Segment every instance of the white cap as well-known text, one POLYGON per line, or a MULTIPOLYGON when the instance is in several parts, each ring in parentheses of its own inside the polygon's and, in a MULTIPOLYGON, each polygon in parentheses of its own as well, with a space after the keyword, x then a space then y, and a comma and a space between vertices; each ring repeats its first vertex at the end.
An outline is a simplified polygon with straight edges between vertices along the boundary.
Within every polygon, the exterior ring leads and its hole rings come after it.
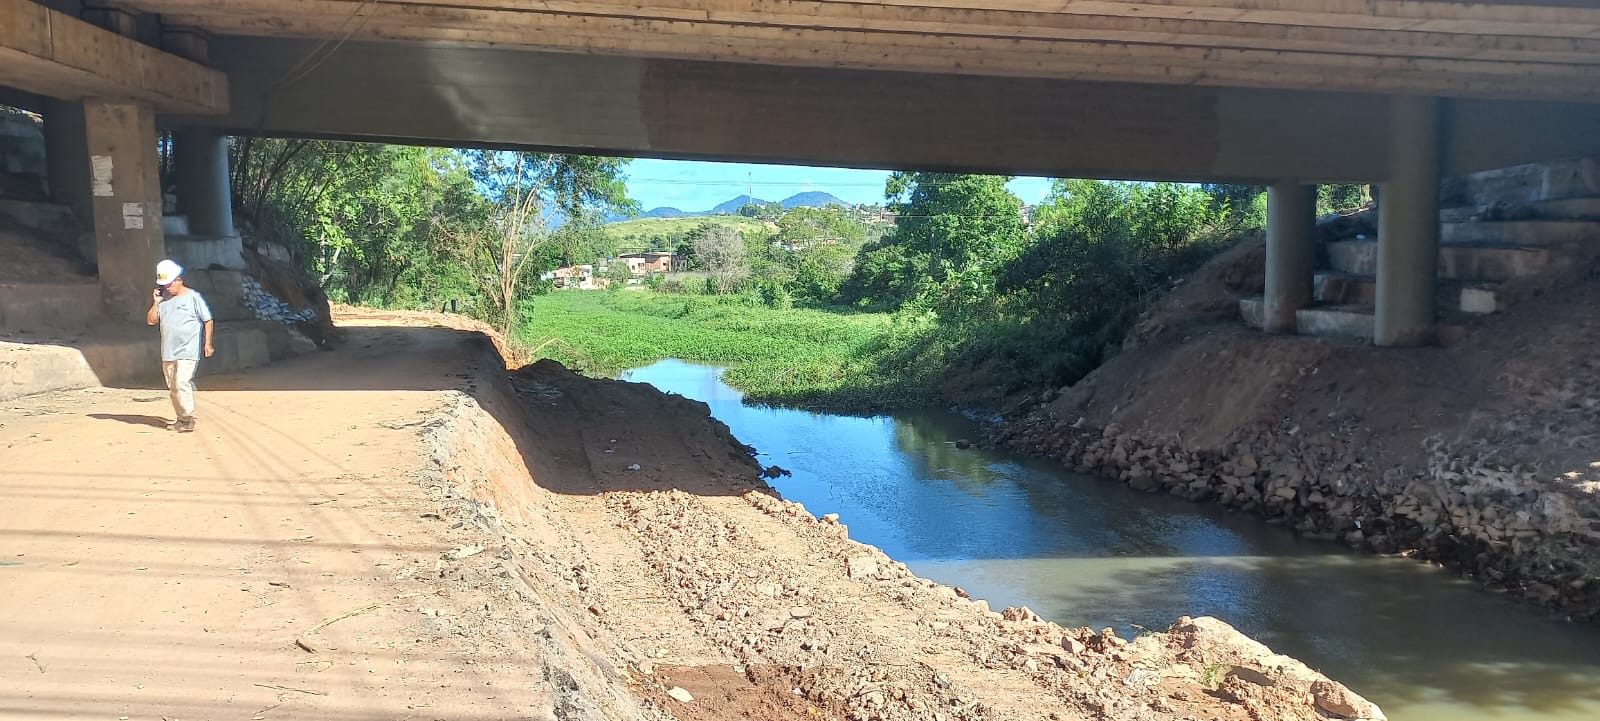
POLYGON ((183 272, 183 268, 170 259, 166 259, 159 262, 156 267, 157 284, 161 286, 169 285, 172 281, 181 276, 183 272))

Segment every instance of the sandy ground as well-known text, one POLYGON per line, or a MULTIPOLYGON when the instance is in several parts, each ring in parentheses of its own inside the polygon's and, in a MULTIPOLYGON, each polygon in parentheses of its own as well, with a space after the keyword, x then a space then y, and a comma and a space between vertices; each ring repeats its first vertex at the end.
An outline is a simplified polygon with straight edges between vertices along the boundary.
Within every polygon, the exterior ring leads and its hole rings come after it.
POLYGON ((1181 619, 1172 631, 1133 640, 1042 622, 1025 610, 995 610, 919 577, 873 548, 849 540, 847 527, 775 497, 755 478, 756 464, 702 405, 635 384, 585 379, 545 362, 508 376, 482 334, 428 324, 473 325, 435 315, 361 312, 343 318, 348 345, 243 375, 203 380, 199 432, 183 436, 160 428, 171 412, 163 391, 104 389, 30 398, 0 408, 0 538, 0 718, 207 719, 1296 719, 1380 716, 1375 708, 1289 658, 1277 656, 1211 619, 1181 619))

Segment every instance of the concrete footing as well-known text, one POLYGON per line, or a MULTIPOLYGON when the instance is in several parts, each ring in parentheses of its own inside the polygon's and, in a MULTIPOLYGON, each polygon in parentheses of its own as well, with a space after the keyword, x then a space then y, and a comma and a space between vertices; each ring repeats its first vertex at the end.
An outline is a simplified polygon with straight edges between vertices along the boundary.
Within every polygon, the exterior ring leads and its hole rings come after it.
MULTIPOLYGON (((103 386, 162 388, 158 330, 152 328, 113 323, 85 328, 67 336, 0 335, 0 356, 7 360, 0 364, 0 401, 43 393, 103 386)), ((218 322, 214 340, 216 355, 199 363, 200 376, 232 373, 286 358, 300 351, 286 326, 269 322, 218 322)))

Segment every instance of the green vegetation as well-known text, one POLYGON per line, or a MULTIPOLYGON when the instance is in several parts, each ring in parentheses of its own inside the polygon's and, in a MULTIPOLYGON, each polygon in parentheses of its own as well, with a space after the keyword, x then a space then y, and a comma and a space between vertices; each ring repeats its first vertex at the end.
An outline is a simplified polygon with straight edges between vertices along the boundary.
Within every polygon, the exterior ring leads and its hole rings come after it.
MULTIPOLYGON (((741 215, 600 222, 604 213, 632 210, 620 178, 626 161, 591 157, 250 138, 233 144, 235 203, 255 243, 274 242, 289 248, 302 270, 321 280, 331 299, 389 307, 437 307, 453 299, 467 312, 499 326, 513 341, 594 374, 607 374, 667 357, 730 365, 728 380, 757 400, 855 410, 917 404, 944 397, 979 403, 1074 382, 1115 353, 1138 314, 1239 230, 1262 224, 1261 188, 1060 180, 1027 223, 1021 201, 1005 189, 1007 177, 896 172, 885 187, 893 228, 877 224, 874 210, 749 205, 741 215), (602 262, 624 250, 672 250, 689 271, 658 275, 624 292, 632 276, 623 264, 610 263, 603 277, 617 293, 550 292, 539 273, 568 265, 602 262)), ((1330 209, 1362 201, 1365 188, 1327 188, 1321 202, 1330 209)))
POLYGON ((509 301, 531 288, 520 281, 578 258, 590 261, 609 241, 598 229, 602 211, 632 209, 619 176, 627 160, 582 156, 444 149, 325 141, 237 138, 230 148, 234 202, 252 244, 271 242, 288 250, 301 270, 319 280, 332 300, 388 307, 437 307, 452 299, 464 300, 468 311, 498 325, 509 319, 509 301), (552 231, 555 217, 567 221, 552 231))
POLYGON ((855 272, 841 290, 841 300, 855 306, 924 319, 921 335, 898 339, 875 357, 880 375, 917 373, 907 381, 923 387, 981 387, 965 400, 992 401, 1029 389, 1057 387, 1075 382, 1115 352, 1132 323, 1156 296, 1219 249, 1226 238, 1261 221, 1259 189, 1232 197, 1191 185, 1058 180, 1027 231, 1022 225, 1019 201, 1005 190, 1006 177, 903 173, 892 177, 887 190, 898 218, 895 232, 862 250, 855 272))
POLYGON ((607 224, 602 228, 616 250, 674 250, 701 228, 712 227, 730 227, 748 237, 760 237, 769 235, 773 232, 767 221, 736 215, 707 216, 671 218, 639 218, 607 224))
POLYGON ((756 401, 847 410, 911 405, 931 400, 926 391, 881 373, 885 342, 903 331, 900 321, 886 314, 768 308, 747 295, 680 296, 636 291, 619 293, 557 293, 525 299, 520 306, 523 319, 515 341, 589 375, 606 376, 666 358, 730 365, 726 379, 756 401))

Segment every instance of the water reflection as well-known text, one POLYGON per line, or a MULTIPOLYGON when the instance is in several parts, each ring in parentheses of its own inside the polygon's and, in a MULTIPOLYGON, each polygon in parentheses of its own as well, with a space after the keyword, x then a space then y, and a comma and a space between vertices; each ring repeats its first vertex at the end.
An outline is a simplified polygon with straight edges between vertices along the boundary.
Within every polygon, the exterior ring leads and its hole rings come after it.
POLYGON ((1058 622, 1135 631, 1138 627, 1163 628, 1180 615, 1215 615, 1276 649, 1317 667, 1380 703, 1395 721, 1475 720, 1593 721, 1600 718, 1600 629, 1554 621, 1411 561, 1352 554, 1335 545, 1305 541, 1256 519, 1069 473, 1052 464, 994 451, 957 448, 956 441, 976 437, 977 428, 956 414, 934 412, 887 417, 850 417, 743 405, 738 392, 721 383, 718 369, 665 360, 623 376, 706 402, 740 439, 763 451, 763 461, 794 472, 775 483, 781 492, 819 514, 837 511, 857 539, 877 545, 922 575, 965 588, 994 606, 1025 605, 1058 622))

